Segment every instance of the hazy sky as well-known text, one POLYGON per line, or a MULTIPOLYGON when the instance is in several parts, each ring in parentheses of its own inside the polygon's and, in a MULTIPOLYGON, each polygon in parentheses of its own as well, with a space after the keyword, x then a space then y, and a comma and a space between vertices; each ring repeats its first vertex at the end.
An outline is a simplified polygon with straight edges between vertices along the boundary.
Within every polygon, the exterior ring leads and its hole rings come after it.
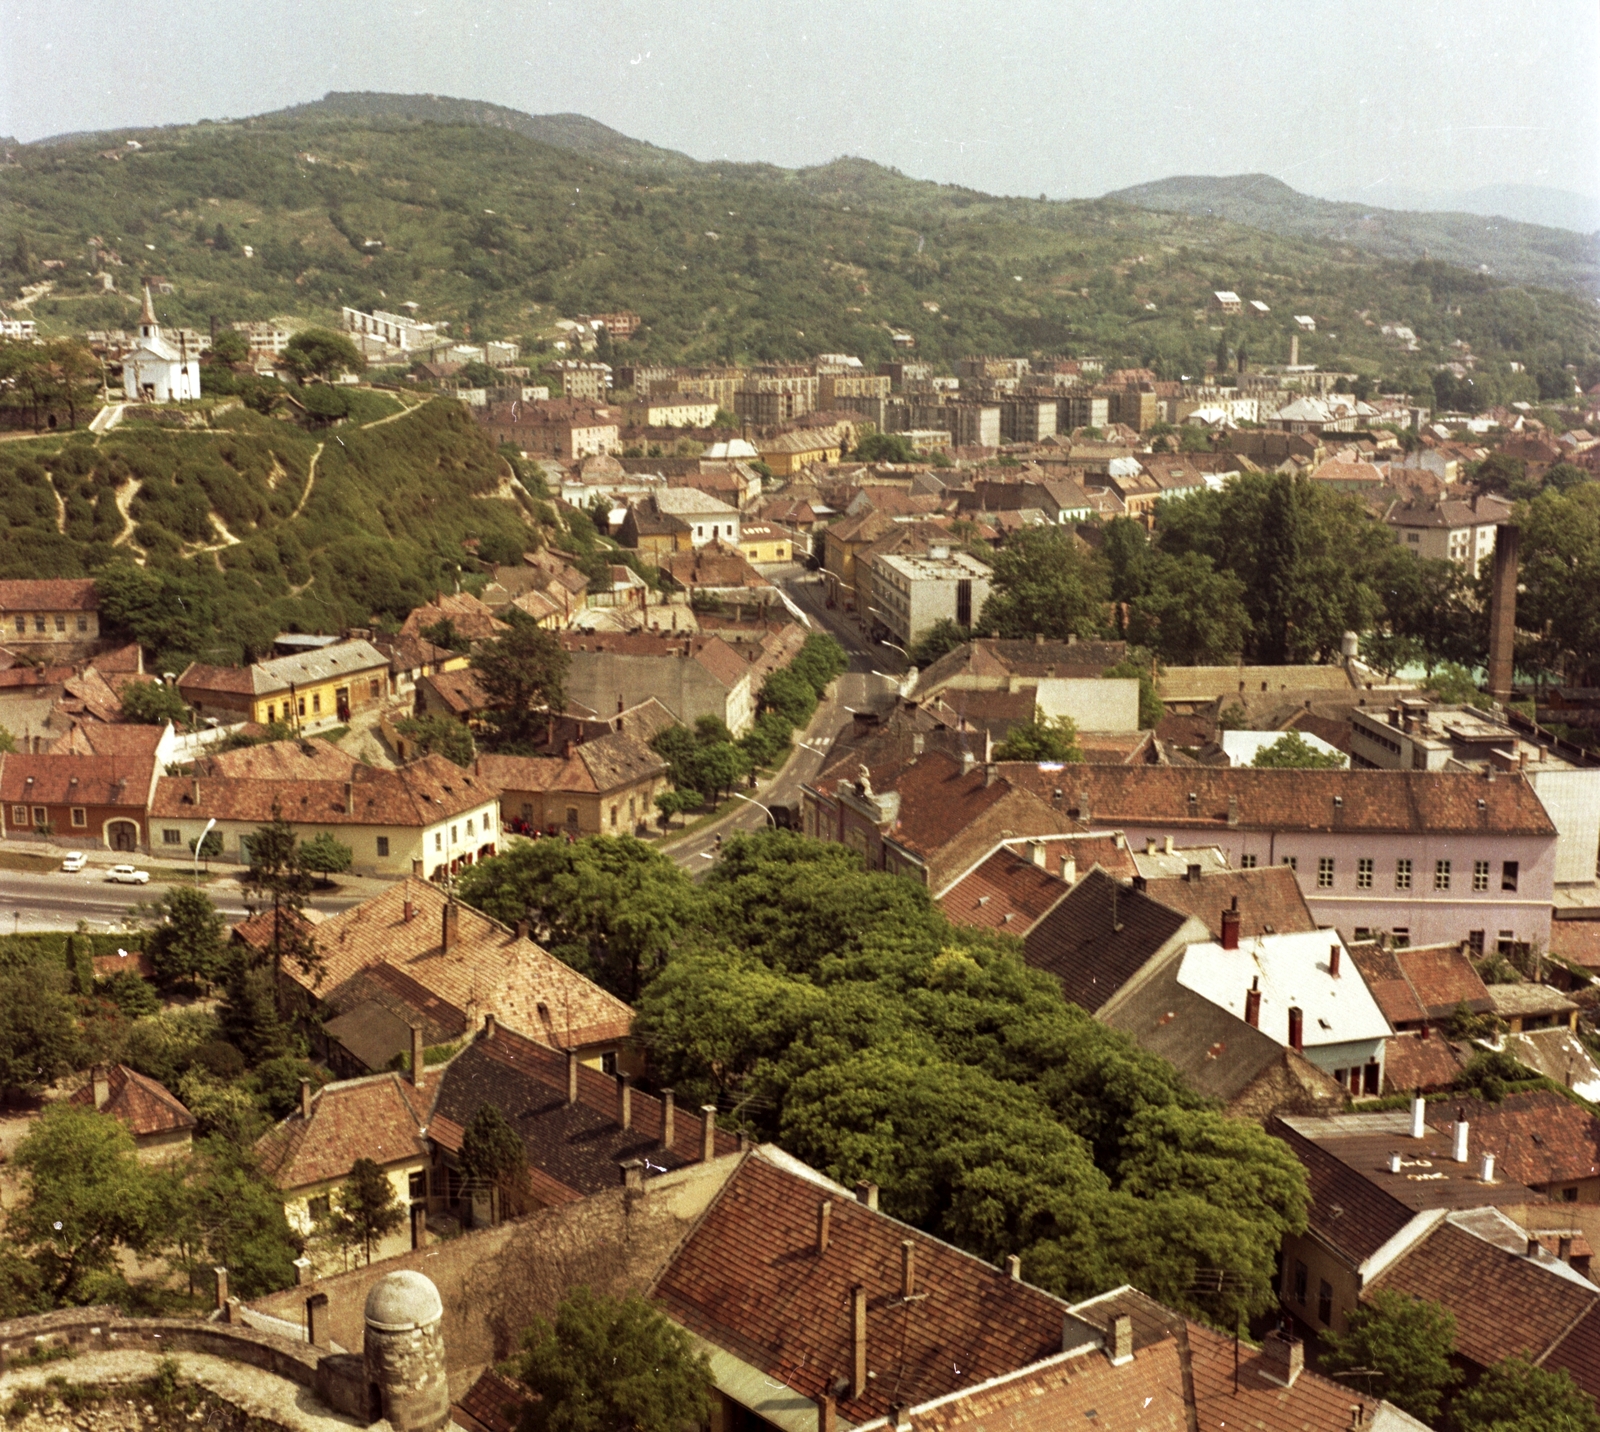
POLYGON ((1441 191, 1504 183, 1547 185, 1600 197, 1600 6, 1590 0, 1231 0, 1010 0, 816 0, 780 5, 758 0, 399 0, 171 0, 153 7, 101 0, 0 0, 0 133, 28 140, 60 132, 240 116, 317 98, 330 89, 426 92, 487 100, 537 113, 577 110, 634 136, 695 155, 802 165, 853 153, 926 177, 998 192, 1078 197, 1177 173, 1268 172, 1309 193, 1352 193, 1372 185, 1441 191))

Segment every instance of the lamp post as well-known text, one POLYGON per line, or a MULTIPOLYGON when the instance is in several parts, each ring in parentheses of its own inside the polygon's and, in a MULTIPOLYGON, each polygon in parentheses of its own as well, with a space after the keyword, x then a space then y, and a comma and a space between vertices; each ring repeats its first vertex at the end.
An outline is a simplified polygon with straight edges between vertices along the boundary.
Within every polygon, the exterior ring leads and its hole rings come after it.
POLYGON ((764 811, 775 829, 778 827, 775 817, 770 809, 762 803, 734 792, 730 792, 735 798, 758 807, 764 811))
POLYGON ((217 823, 216 818, 210 818, 207 823, 201 835, 195 844, 193 861, 194 869, 194 883, 198 888, 199 876, 199 863, 201 856, 201 851, 211 831, 217 823))

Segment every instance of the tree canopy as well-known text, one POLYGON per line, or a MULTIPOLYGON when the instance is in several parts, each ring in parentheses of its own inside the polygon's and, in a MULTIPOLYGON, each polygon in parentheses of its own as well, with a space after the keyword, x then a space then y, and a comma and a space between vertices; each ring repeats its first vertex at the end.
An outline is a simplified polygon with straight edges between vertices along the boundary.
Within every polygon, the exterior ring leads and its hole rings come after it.
POLYGON ((1368 1368, 1378 1375, 1368 1390, 1430 1424, 1438 1416, 1443 1398, 1460 1377, 1450 1360, 1454 1351, 1456 1327, 1454 1315, 1439 1305, 1381 1287, 1350 1313, 1347 1332, 1330 1331, 1323 1335, 1327 1346, 1324 1363, 1331 1372, 1368 1368))
POLYGON ((1349 765, 1348 758, 1337 752, 1324 751, 1312 745, 1298 731, 1289 730, 1269 745, 1261 746, 1250 763, 1257 768, 1342 769, 1349 765))

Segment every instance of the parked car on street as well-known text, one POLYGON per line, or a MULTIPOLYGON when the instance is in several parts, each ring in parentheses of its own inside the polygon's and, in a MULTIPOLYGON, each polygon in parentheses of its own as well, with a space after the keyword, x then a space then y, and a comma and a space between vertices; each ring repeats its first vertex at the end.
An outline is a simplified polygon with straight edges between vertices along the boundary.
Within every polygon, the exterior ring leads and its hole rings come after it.
POLYGON ((75 873, 83 870, 87 863, 87 856, 82 852, 74 851, 68 853, 63 860, 61 870, 68 873, 75 873))
POLYGON ((130 884, 147 884, 150 878, 149 873, 133 866, 124 864, 115 866, 110 869, 106 878, 111 882, 130 884))

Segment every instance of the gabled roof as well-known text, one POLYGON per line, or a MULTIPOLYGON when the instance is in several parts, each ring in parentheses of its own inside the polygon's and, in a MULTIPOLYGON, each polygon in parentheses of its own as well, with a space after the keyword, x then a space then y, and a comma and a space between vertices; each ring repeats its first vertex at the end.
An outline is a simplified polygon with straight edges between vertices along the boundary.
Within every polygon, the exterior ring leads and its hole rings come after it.
MULTIPOLYGON (((430 1136, 450 1150, 459 1151, 463 1131, 483 1104, 492 1104, 504 1114, 523 1140, 533 1192, 546 1202, 567 1202, 618 1186, 620 1164, 635 1159, 648 1162, 647 1176, 698 1162, 702 1155, 703 1123, 698 1113, 676 1108, 672 1149, 662 1148, 664 1105, 661 1099, 637 1090, 630 1092, 630 1128, 620 1126, 620 1081, 584 1064, 577 1067, 578 1101, 569 1103, 568 1055, 496 1025, 445 1065, 429 1128, 430 1136)), ((716 1154, 736 1152, 738 1138, 724 1130, 715 1130, 716 1154)))
POLYGON ((94 579, 21 579, 0 581, 0 612, 25 612, 90 611, 97 609, 97 593, 94 579))
MULTIPOLYGON (((184 1131, 196 1126, 196 1118, 181 1101, 158 1082, 122 1064, 114 1064, 108 1071, 109 1099, 100 1111, 120 1120, 136 1139, 184 1131)), ((94 1083, 93 1079, 68 1099, 73 1105, 94 1107, 94 1083)))
POLYGON ((1019 853, 1002 847, 938 899, 939 908, 952 922, 1009 933, 1021 937, 1069 888, 1064 881, 1019 853))
POLYGON ((1483 1013, 1493 1007, 1487 990, 1462 949, 1454 944, 1392 949, 1365 943, 1349 947, 1353 959, 1392 1025, 1447 1018, 1463 1001, 1473 1013, 1483 1013))
POLYGON ((290 1191, 342 1179, 358 1159, 367 1158, 381 1166, 428 1159, 423 1133, 438 1084, 438 1074, 426 1071, 421 1089, 392 1071, 379 1074, 326 1085, 312 1095, 311 1118, 305 1119, 298 1110, 260 1138, 254 1147, 263 1173, 279 1190, 290 1191))
POLYGON ((1462 1049, 1439 1033, 1431 1031, 1425 1039, 1421 1034, 1398 1034, 1386 1043, 1384 1065, 1384 1092, 1428 1093, 1451 1089, 1456 1083, 1467 1059, 1462 1049))
POLYGON ((1245 937, 1316 930, 1318 926, 1306 904, 1293 870, 1283 865, 1250 869, 1209 872, 1192 881, 1185 876, 1146 879, 1144 892, 1171 909, 1200 918, 1214 938, 1220 938, 1222 910, 1235 908, 1240 918, 1240 934, 1245 937))
POLYGON ((6 753, 0 756, 0 801, 46 805, 74 805, 133 808, 143 812, 148 798, 154 767, 154 755, 153 751, 140 755, 122 756, 6 753))
POLYGON ((1454 1315, 1456 1323, 1455 1353, 1482 1368, 1519 1353, 1537 1362, 1580 1319, 1600 1304, 1600 1293, 1591 1285, 1555 1272, 1545 1261, 1503 1248, 1462 1226, 1460 1215, 1454 1215, 1363 1287, 1364 1296, 1381 1288, 1440 1304, 1454 1315))
POLYGON ((746 1157, 652 1290, 663 1311, 694 1334, 806 1397, 816 1400, 852 1368, 852 1290, 860 1286, 866 1294, 868 1386, 859 1400, 846 1393, 839 1405, 840 1418, 856 1423, 885 1414, 893 1401, 914 1405, 1016 1370, 1072 1346, 1097 1343, 1100 1329, 1073 1317, 1064 1303, 962 1252, 833 1191, 829 1186, 781 1168, 759 1151, 746 1157), (828 1249, 818 1253, 819 1204, 831 1203, 828 1249), (908 1245, 914 1262, 913 1298, 903 1297, 902 1261, 908 1245))
POLYGON ((1204 924, 1167 907, 1095 867, 1025 937, 1024 950, 1027 964, 1057 977, 1067 998, 1092 1012, 1100 1009, 1158 954, 1188 929, 1187 938, 1198 938, 1204 924))

